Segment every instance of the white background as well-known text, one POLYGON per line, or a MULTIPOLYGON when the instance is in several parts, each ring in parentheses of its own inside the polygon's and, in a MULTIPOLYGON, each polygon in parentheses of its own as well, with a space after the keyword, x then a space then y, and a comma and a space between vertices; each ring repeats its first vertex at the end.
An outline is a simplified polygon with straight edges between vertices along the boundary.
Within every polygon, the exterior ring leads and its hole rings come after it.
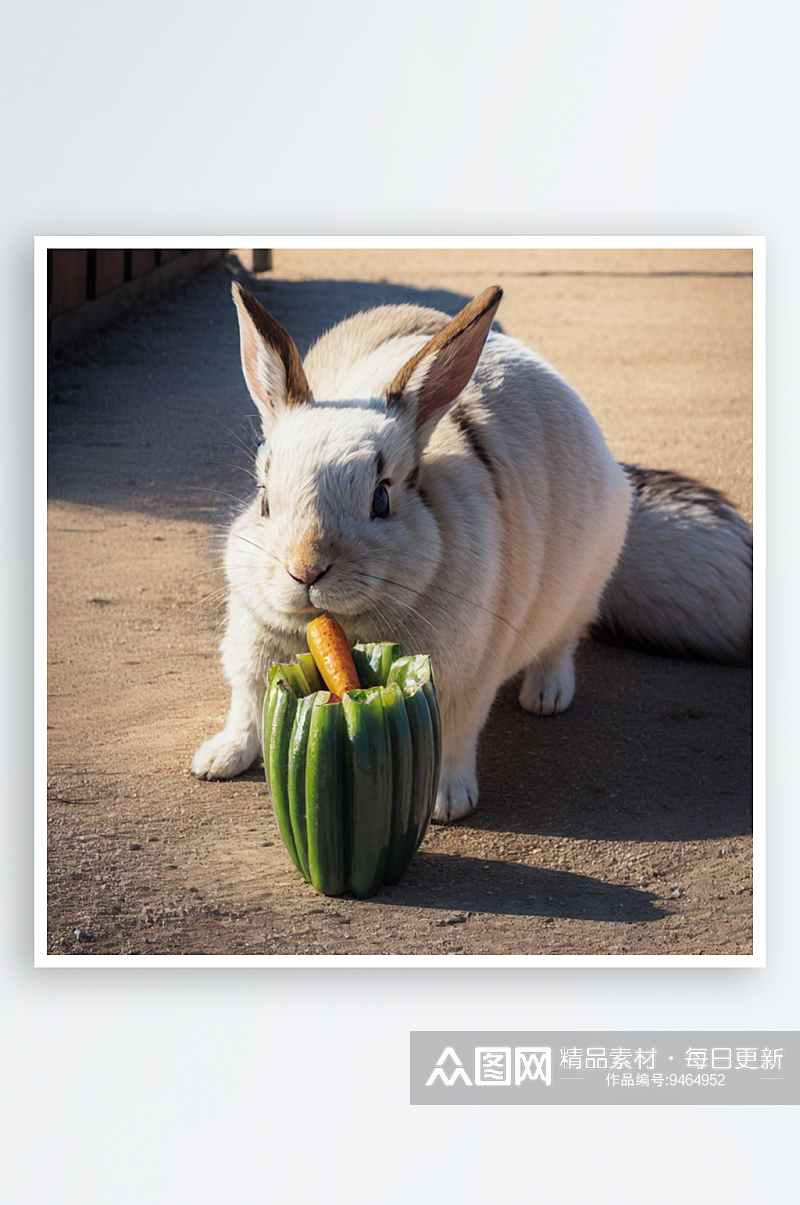
POLYGON ((797 363, 799 257, 795 37, 785 4, 681 0, 662 7, 611 0, 603 5, 417 0, 400 3, 140 3, 135 7, 78 0, 68 6, 34 2, 6 17, 0 107, 3 116, 2 359, 2 850, 0 947, 3 977, 4 1180, 13 1201, 237 1202, 280 1193, 335 1202, 366 1196, 392 1201, 556 1192, 558 1200, 644 1198, 656 1202, 772 1199, 794 1146, 795 1109, 409 1109, 408 1036, 410 1029, 797 1029, 799 991, 796 870, 798 791, 795 769, 798 563, 794 493, 800 386, 797 363), (766 969, 264 970, 32 968, 32 480, 45 455, 32 441, 32 252, 34 235, 205 235, 236 230, 280 234, 767 235, 768 355, 768 925, 766 969))

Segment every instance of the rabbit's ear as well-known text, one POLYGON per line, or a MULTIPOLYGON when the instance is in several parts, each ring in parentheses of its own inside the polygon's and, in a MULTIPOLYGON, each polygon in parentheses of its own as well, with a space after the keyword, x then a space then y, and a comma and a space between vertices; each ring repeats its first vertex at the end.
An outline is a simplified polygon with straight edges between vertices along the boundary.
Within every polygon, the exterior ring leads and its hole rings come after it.
POLYGON ((487 289, 471 302, 406 363, 394 379, 387 393, 387 410, 416 407, 416 421, 418 428, 438 419, 468 383, 476 367, 502 295, 501 288, 494 286, 487 289))
POLYGON ((269 433, 279 411, 285 407, 307 403, 313 400, 297 348, 286 330, 260 304, 247 290, 236 282, 232 286, 233 298, 238 312, 242 369, 250 394, 260 411, 265 431, 269 433))

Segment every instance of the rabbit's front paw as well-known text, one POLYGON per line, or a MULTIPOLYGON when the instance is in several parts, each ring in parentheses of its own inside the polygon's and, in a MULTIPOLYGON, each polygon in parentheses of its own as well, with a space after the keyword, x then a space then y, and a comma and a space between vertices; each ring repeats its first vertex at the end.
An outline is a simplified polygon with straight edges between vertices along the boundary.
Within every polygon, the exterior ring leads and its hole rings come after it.
POLYGON ((468 771, 452 772, 443 771, 432 815, 433 822, 444 824, 467 816, 477 807, 478 797, 478 789, 477 780, 474 773, 468 771))
POLYGON ((231 734, 227 730, 223 730, 201 745, 192 761, 191 770, 196 777, 210 779, 228 779, 234 777, 248 769, 255 760, 260 750, 258 735, 247 734, 243 739, 239 734, 231 734))
POLYGON ((575 692, 575 675, 573 657, 574 646, 570 646, 562 658, 555 661, 538 661, 531 664, 525 672, 519 695, 519 702, 524 709, 539 717, 556 716, 565 710, 572 702, 575 692))

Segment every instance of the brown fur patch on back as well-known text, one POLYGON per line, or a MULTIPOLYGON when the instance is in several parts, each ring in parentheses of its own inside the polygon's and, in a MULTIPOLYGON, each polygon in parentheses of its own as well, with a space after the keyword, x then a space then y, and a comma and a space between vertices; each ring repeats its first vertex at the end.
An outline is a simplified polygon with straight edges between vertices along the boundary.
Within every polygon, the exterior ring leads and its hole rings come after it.
POLYGON ((721 492, 693 478, 687 477, 673 471, 648 468, 623 463, 621 465, 633 488, 634 506, 656 506, 660 503, 665 503, 688 510, 698 507, 706 508, 720 519, 744 523, 730 500, 721 492))
POLYGON ((502 492, 498 478, 495 465, 488 453, 480 437, 479 428, 462 402, 458 402, 449 412, 449 418, 458 428, 465 439, 471 451, 490 473, 494 490, 498 501, 502 502, 502 492))

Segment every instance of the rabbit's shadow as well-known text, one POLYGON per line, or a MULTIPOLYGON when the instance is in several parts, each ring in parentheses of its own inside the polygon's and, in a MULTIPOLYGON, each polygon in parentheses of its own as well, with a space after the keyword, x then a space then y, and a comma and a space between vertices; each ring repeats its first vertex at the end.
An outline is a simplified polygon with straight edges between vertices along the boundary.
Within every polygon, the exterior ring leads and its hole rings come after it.
POLYGON ((518 678, 501 687, 480 740, 478 766, 481 800, 478 811, 465 822, 479 831, 547 834, 569 839, 660 842, 732 840, 752 834, 753 792, 752 765, 752 671, 698 662, 676 661, 584 640, 575 656, 579 689, 571 709, 557 718, 537 719, 517 705, 518 678))

